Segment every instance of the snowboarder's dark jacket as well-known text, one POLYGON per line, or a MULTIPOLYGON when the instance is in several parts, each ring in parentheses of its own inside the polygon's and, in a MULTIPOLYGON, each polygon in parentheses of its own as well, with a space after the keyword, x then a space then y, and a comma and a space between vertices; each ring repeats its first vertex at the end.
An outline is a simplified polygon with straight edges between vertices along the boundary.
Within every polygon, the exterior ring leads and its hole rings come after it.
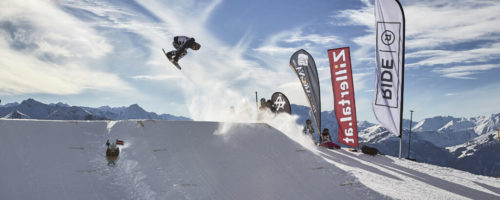
POLYGON ((312 125, 313 124, 306 124, 303 129, 303 133, 306 135, 311 135, 311 137, 314 133, 314 129, 312 125))
POLYGON ((195 43, 195 39, 193 38, 188 37, 184 36, 175 36, 174 38, 173 45, 179 52, 183 52, 184 51, 188 48, 189 48, 195 43))

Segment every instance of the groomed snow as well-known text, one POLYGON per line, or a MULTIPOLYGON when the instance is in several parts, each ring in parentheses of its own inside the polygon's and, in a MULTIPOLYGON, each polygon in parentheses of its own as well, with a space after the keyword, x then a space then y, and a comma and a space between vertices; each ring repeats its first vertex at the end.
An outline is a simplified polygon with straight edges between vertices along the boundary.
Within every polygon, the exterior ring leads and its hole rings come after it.
POLYGON ((470 174, 466 172, 384 156, 372 156, 341 150, 318 149, 300 135, 286 131, 294 126, 271 123, 275 128, 263 123, 234 123, 171 121, 60 121, 14 120, 0 119, 0 199, 392 199, 500 199, 500 179, 470 174), (125 141, 117 165, 113 167, 108 166, 104 156, 106 139, 120 139, 125 141))

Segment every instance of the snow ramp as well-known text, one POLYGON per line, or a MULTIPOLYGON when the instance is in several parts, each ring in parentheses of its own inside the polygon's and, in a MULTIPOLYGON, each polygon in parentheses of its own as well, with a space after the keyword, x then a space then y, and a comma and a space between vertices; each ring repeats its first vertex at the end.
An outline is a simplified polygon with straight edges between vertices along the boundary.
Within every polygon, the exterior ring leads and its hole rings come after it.
POLYGON ((210 122, 166 121, 127 121, 109 122, 1 120, 0 125, 2 131, 0 137, 0 195, 1 199, 332 199, 334 195, 352 199, 359 198, 356 193, 371 193, 374 199, 379 199, 381 195, 365 187, 361 186, 355 188, 339 186, 339 183, 354 181, 355 177, 346 175, 344 171, 332 166, 300 146, 275 129, 265 124, 238 124, 222 136, 216 133, 220 123, 210 122), (107 139, 119 139, 125 141, 116 166, 108 166, 104 155, 106 148, 105 143, 107 139))
MULTIPOLYGON (((27 120, 0 120, 0 199, 348 199, 433 198, 465 199, 469 198, 486 199, 496 199, 500 198, 499 185, 493 178, 472 175, 467 185, 445 180, 440 176, 429 175, 436 167, 428 165, 418 165, 404 166, 407 162, 383 156, 371 157, 341 150, 310 150, 303 147, 279 131, 265 124, 234 124, 222 134, 220 130, 222 123, 212 122, 134 120, 124 121, 49 121, 27 120), (106 150, 105 141, 124 140, 116 166, 108 166, 104 155, 106 150), (401 185, 410 187, 406 190, 401 185), (425 171, 426 167, 432 170, 425 171)), ((446 170, 448 175, 458 170, 446 170)))

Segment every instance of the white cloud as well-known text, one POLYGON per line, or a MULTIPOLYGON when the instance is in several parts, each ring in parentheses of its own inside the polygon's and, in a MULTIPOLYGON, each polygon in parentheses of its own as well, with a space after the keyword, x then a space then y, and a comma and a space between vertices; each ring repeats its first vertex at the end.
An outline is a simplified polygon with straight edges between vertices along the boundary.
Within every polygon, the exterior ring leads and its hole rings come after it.
POLYGON ((90 70, 78 65, 72 64, 66 64, 63 66, 58 64, 43 62, 34 57, 26 56, 24 54, 10 50, 0 43, 0 47, 2 47, 2 59, 0 59, 0 66, 2 73, 0 73, 0 89, 1 93, 10 95, 15 94, 27 94, 40 93, 60 95, 77 94, 89 89, 97 90, 101 91, 105 90, 126 91, 131 91, 127 84, 120 80, 117 76, 97 71, 90 70))
POLYGON ((330 17, 333 19, 331 24, 337 26, 363 26, 367 28, 366 30, 368 33, 364 35, 356 37, 351 37, 353 42, 358 45, 351 54, 356 58, 353 62, 353 66, 357 63, 374 62, 375 34, 375 30, 374 23, 375 25, 374 12, 374 5, 368 0, 361 0, 362 4, 362 7, 358 9, 351 9, 343 10, 330 17))
POLYGON ((296 48, 282 47, 274 45, 266 45, 253 49, 258 52, 263 53, 270 55, 284 54, 288 54, 289 52, 293 52, 297 50, 296 48))
POLYGON ((172 74, 182 77, 173 84, 169 83, 167 87, 175 87, 183 91, 185 101, 190 117, 196 120, 225 120, 224 116, 220 114, 236 104, 243 99, 253 99, 254 92, 258 90, 261 95, 269 90, 268 85, 274 78, 272 70, 261 67, 258 63, 245 58, 251 35, 243 35, 241 40, 235 46, 229 46, 211 33, 206 26, 207 21, 221 1, 211 1, 202 3, 206 5, 211 5, 206 8, 199 3, 190 1, 175 3, 173 7, 171 3, 158 2, 145 0, 138 2, 142 7, 162 21, 154 25, 164 27, 151 32, 146 26, 143 30, 131 28, 130 30, 142 36, 150 42, 149 48, 153 53, 147 62, 148 66, 152 68, 150 73, 155 75, 146 74, 140 78, 166 77, 162 74, 172 74), (159 49, 163 48, 172 49, 171 44, 174 35, 183 35, 195 37, 202 46, 199 51, 189 50, 187 56, 180 61, 183 70, 172 70, 170 66, 166 71, 165 65, 170 65, 159 49))
POLYGON ((470 63, 487 62, 494 59, 498 58, 500 55, 500 43, 494 43, 483 47, 481 47, 468 50, 457 51, 451 50, 423 50, 412 53, 406 54, 406 58, 417 58, 422 60, 412 63, 405 65, 409 67, 427 66, 447 64, 462 63, 470 63))
POLYGON ((139 80, 149 80, 160 81, 164 80, 181 79, 182 77, 183 76, 175 75, 162 74, 160 75, 143 75, 131 76, 132 79, 139 80))
POLYGON ((473 41, 489 39, 494 39, 495 35, 500 33, 500 5, 498 1, 492 0, 473 1, 467 0, 461 0, 459 1, 447 2, 423 1, 404 6, 407 24, 407 30, 406 34, 409 39, 406 44, 408 48, 427 48, 473 41))
POLYGON ((349 9, 340 11, 339 13, 332 16, 330 17, 333 18, 333 19, 331 23, 333 25, 341 26, 358 25, 363 26, 370 27, 371 32, 374 32, 374 26, 375 22, 374 15, 374 5, 368 0, 361 0, 361 1, 363 5, 360 9, 349 9))
POLYGON ((18 43, 28 45, 32 48, 26 50, 26 52, 40 57, 46 55, 56 58, 68 59, 89 58, 96 58, 101 57, 110 52, 113 48, 107 43, 105 38, 99 36, 92 28, 57 8, 58 7, 49 1, 3 1, 0 4, 0 21, 4 26, 2 33, 2 39, 6 40, 10 43, 18 43))
MULTIPOLYGON (((331 78, 328 58, 325 50, 342 43, 338 36, 314 34, 304 34, 304 30, 308 27, 298 27, 293 29, 279 32, 269 37, 258 47, 253 49, 257 54, 259 58, 269 66, 276 68, 276 73, 280 73, 280 79, 271 81, 270 83, 278 84, 280 90, 284 93, 292 100, 294 104, 308 105, 305 95, 298 79, 293 71, 288 67, 283 67, 289 65, 290 56, 296 51, 300 49, 306 49, 314 58, 317 68, 321 88, 322 110, 333 110, 333 99, 331 83, 331 78)), ((354 73, 354 77, 355 87, 358 92, 366 89, 368 80, 372 80, 365 78, 370 74, 366 73, 354 73)), ((360 66, 354 66, 360 60, 358 56, 354 56, 353 63, 353 67, 362 67, 360 66)))
MULTIPOLYGON (((423 0, 415 2, 402 2, 406 20, 406 49, 414 51, 406 55, 407 58, 419 58, 419 61, 412 63, 407 62, 407 66, 430 66, 442 64, 450 64, 464 62, 487 62, 499 57, 500 52, 498 48, 497 38, 500 33, 500 4, 494 0, 484 0, 480 1, 464 0, 449 2, 441 2, 423 0), (493 44, 477 47, 470 47, 469 49, 451 50, 434 50, 438 47, 458 45, 466 43, 486 41, 491 40, 493 44)), ((359 9, 345 10, 331 17, 345 22, 336 25, 344 25, 365 26, 369 34, 358 37, 353 40, 361 48, 353 53, 358 57, 365 61, 373 60, 374 54, 374 23, 373 4, 367 0, 362 0, 363 6, 359 9)))
MULTIPOLYGON (((170 87, 182 92, 184 102, 169 102, 169 104, 186 105, 192 118, 196 120, 223 120, 221 112, 245 99, 253 100, 255 91, 259 92, 260 97, 268 97, 277 90, 285 93, 293 103, 307 105, 305 97, 296 76, 288 66, 290 55, 295 51, 302 48, 307 50, 315 57, 320 75, 322 90, 323 108, 331 109, 332 99, 326 49, 343 42, 337 37, 327 34, 306 33, 306 26, 280 32, 265 38, 261 46, 249 48, 253 38, 251 33, 242 36, 238 44, 231 46, 210 32, 206 24, 223 0, 203 1, 188 0, 175 2, 169 1, 136 0, 142 10, 137 11, 135 6, 122 6, 128 2, 104 1, 57 1, 58 5, 45 1, 32 1, 28 2, 4 1, 0 3, 0 21, 7 18, 22 25, 26 22, 34 29, 20 29, 11 36, 9 32, 1 31, 0 38, 4 43, 0 48, 1 56, 8 55, 14 59, 8 60, 0 59, 0 66, 5 73, 0 74, 1 91, 24 93, 77 94, 89 88, 107 90, 130 90, 130 86, 117 75, 101 72, 92 64, 101 62, 107 55, 120 51, 109 44, 115 33, 130 33, 146 42, 138 44, 147 51, 144 58, 138 59, 138 63, 143 62, 139 69, 123 77, 137 81, 154 81, 157 87, 170 87), (172 37, 176 35, 194 36, 203 47, 198 51, 192 51, 180 62, 183 69, 179 71, 170 65, 160 49, 171 50, 172 37), (13 50, 9 45, 14 41, 37 45, 34 49, 13 50), (26 82, 19 76, 11 76, 24 72, 30 80, 26 82), (80 9, 84 12, 64 11, 60 8, 80 9), (15 69, 3 66, 24 66, 15 69), (45 60, 48 54, 52 60, 45 60), (32 77, 45 77, 38 80, 32 77)), ((473 37, 489 39, 499 32, 496 27, 488 27, 489 35, 485 33, 472 34, 470 30, 474 25, 468 20, 463 27, 458 21, 445 29, 426 19, 415 22, 427 12, 431 16, 453 18, 460 7, 441 2, 439 6, 429 0, 418 5, 404 2, 407 13, 407 47, 413 51, 406 56, 417 61, 406 66, 441 65, 460 62, 464 67, 472 64, 466 62, 486 62, 499 56, 499 44, 494 43, 464 50, 434 50, 432 45, 422 45, 420 41, 437 43, 441 45, 452 45, 477 40, 473 37), (446 31, 450 35, 434 40, 436 31, 429 28, 446 31), (469 36, 450 33, 462 31, 469 36)), ((357 10, 341 11, 342 15, 349 16, 347 23, 335 25, 361 25, 367 27, 368 33, 352 40, 360 46, 353 53, 353 63, 356 92, 366 93, 372 86, 373 76, 355 62, 374 62, 373 7, 369 0, 362 0, 364 6, 357 10)), ((469 69, 447 70, 443 69, 433 71, 449 77, 462 78, 472 78, 474 71, 469 69)), ((494 26, 498 13, 480 13, 480 28, 487 25, 494 26)), ((497 8, 489 1, 482 1, 483 6, 477 8, 483 12, 497 8)), ((473 1, 461 1, 460 5, 474 14, 473 1)), ((109 70, 120 71, 120 66, 109 65, 109 70)), ((365 110, 369 110, 369 98, 357 102, 368 102, 365 110)), ((139 92, 133 96, 147 96, 139 92)), ((158 96, 148 95, 153 98, 162 99, 158 96)), ((493 68, 484 68, 484 72, 493 68)))
POLYGON ((100 36, 90 27, 76 18, 64 12, 51 1, 11 1, 7 0, 0 2, 0 55, 0 68, 2 72, 0 76, 1 85, 0 91, 11 95, 40 93, 61 95, 66 94, 77 94, 89 89, 98 90, 110 89, 116 91, 127 91, 131 88, 116 75, 106 73, 95 68, 91 65, 86 64, 87 60, 99 59, 112 51, 112 46, 107 43, 106 38, 100 36))
POLYGON ((372 83, 367 81, 370 80, 370 81, 373 79, 368 79, 367 77, 373 76, 373 73, 354 73, 353 76, 354 86, 357 92, 361 92, 366 90, 369 88, 371 89, 373 86, 369 84, 374 84, 372 83))
POLYGON ((476 79, 470 76, 478 73, 482 71, 485 71, 497 68, 500 68, 500 65, 492 64, 486 64, 484 65, 478 65, 462 66, 458 66, 446 68, 441 68, 435 69, 432 71, 442 74, 443 77, 455 78, 462 79, 476 79))
POLYGON ((289 40, 295 35, 300 35, 302 31, 298 28, 295 29, 291 31, 283 31, 270 36, 263 42, 262 41, 262 45, 258 47, 253 49, 255 51, 260 54, 262 54, 258 57, 262 60, 268 60, 266 59, 262 59, 262 57, 266 56, 270 56, 281 55, 279 56, 291 55, 294 51, 299 50, 293 47, 283 47, 283 45, 284 41, 289 40))
MULTIPOLYGON (((412 2, 403 2, 403 7, 405 14, 406 24, 407 48, 425 48, 434 47, 447 44, 454 44, 466 41, 473 40, 491 39, 497 37, 492 33, 500 33, 500 5, 498 1, 492 0, 473 1, 469 0, 461 0, 450 2, 441 2, 421 0, 412 2)), ((362 0, 363 6, 359 9, 350 9, 342 11, 338 14, 331 17, 343 23, 334 23, 334 25, 359 25, 367 27, 369 32, 373 33, 375 23, 373 5, 369 0, 362 0)))
MULTIPOLYGON (((457 89, 456 91, 452 92, 443 93, 442 100, 438 101, 431 99, 426 100, 424 95, 419 95, 414 99, 410 99, 410 101, 416 101, 425 102, 414 109, 421 114, 419 114, 422 118, 443 115, 448 115, 466 117, 471 117, 484 116, 485 114, 500 113, 500 96, 494 94, 500 94, 500 84, 496 83, 474 88, 470 90, 463 90, 457 89), (435 105, 433 106, 427 106, 429 105, 435 105)), ((407 105, 411 105, 411 102, 407 105)))
POLYGON ((322 36, 318 34, 301 35, 301 33, 294 33, 291 37, 284 40, 284 41, 288 43, 303 42, 310 42, 318 44, 333 43, 340 43, 341 41, 335 36, 322 36))
POLYGON ((374 42, 375 38, 374 34, 370 34, 372 35, 366 35, 359 37, 354 38, 353 41, 357 44, 360 46, 354 50, 353 54, 352 52, 354 58, 356 58, 353 62, 353 63, 357 62, 362 63, 373 63, 373 68, 375 65, 375 59, 374 42))
POLYGON ((322 46, 323 47, 327 47, 334 44, 338 44, 342 43, 340 39, 336 36, 331 35, 309 34, 304 34, 303 29, 306 27, 300 27, 290 30, 282 31, 271 36, 264 41, 261 46, 254 49, 253 50, 259 53, 265 54, 273 56, 279 55, 282 56, 290 56, 294 52, 300 49, 307 49, 311 54, 319 49, 323 50, 322 46))

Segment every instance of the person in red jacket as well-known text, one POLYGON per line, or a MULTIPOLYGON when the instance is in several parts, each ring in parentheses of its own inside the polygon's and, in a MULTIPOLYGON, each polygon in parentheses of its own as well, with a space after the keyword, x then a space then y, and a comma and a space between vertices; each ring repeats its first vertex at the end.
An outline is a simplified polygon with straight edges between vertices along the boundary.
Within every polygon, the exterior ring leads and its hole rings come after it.
POLYGON ((321 146, 331 149, 339 149, 340 147, 340 146, 332 142, 331 136, 329 132, 329 129, 325 128, 324 128, 321 134, 321 141, 322 141, 320 145, 321 146))

